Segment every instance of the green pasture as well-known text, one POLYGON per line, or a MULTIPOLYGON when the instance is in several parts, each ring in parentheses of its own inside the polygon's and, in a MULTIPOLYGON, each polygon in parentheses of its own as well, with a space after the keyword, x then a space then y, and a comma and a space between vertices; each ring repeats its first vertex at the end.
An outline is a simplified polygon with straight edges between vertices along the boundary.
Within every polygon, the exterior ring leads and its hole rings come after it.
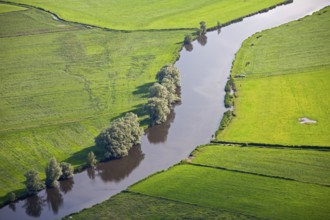
POLYGON ((194 0, 142 0, 138 1, 126 0, 97 0, 93 1, 81 0, 69 0, 62 2, 47 0, 9 0, 13 2, 31 5, 45 9, 55 13, 60 17, 66 20, 74 21, 104 27, 120 30, 136 30, 159 29, 199 28, 199 22, 205 21, 209 28, 217 25, 217 21, 224 23, 248 15, 277 4, 285 2, 285 0, 251 0, 247 1, 243 0, 206 0, 202 1, 194 0))
POLYGON ((330 14, 328 7, 312 15, 276 28, 258 33, 246 40, 237 54, 232 70, 232 75, 243 74, 247 76, 242 79, 235 79, 238 96, 235 100, 235 112, 236 116, 228 127, 217 135, 218 140, 239 142, 266 143, 289 145, 330 146, 330 138, 329 134, 330 126, 330 104, 329 99, 330 89, 329 85, 330 79, 330 31, 329 27, 330 21, 330 14), (316 120, 317 124, 300 124, 298 120, 305 117, 316 120))
POLYGON ((63 219, 81 219, 79 220, 88 219, 229 219, 233 220, 237 219, 242 220, 249 219, 253 219, 252 217, 243 215, 238 213, 233 213, 222 210, 220 211, 215 209, 184 203, 177 201, 169 200, 145 195, 128 192, 124 192, 117 195, 104 202, 96 205, 91 208, 82 210, 82 211, 76 214, 70 215, 63 219))
POLYGON ((25 10, 27 8, 20 7, 13 5, 1 4, 0 2, 0 13, 14 12, 15 11, 25 10))
POLYGON ((191 165, 179 165, 165 172, 158 174, 135 185, 130 187, 129 190, 135 192, 166 199, 218 209, 222 209, 233 212, 237 212, 262 218, 277 219, 328 219, 330 215, 330 206, 329 202, 330 192, 330 188, 316 185, 254 175, 221 170, 213 168, 202 167, 191 165))
POLYGON ((130 111, 134 111, 143 117, 142 106, 145 102, 149 86, 155 81, 155 74, 165 64, 176 60, 185 31, 153 32, 137 32, 131 33, 103 31, 98 29, 92 29, 53 20, 50 15, 33 9, 0 14, 0 73, 1 86, 0 91, 0 158, 2 162, 0 166, 0 201, 3 202, 7 193, 11 191, 23 188, 24 173, 31 168, 35 168, 43 174, 46 162, 54 155, 59 161, 67 160, 75 165, 83 164, 89 150, 97 150, 93 148, 94 138, 113 118, 130 111))
POLYGON ((330 152, 328 151, 305 150, 301 149, 278 148, 256 147, 246 147, 217 145, 207 145, 205 146, 199 147, 193 152, 194 158, 191 163, 205 165, 214 167, 218 167, 266 175, 288 178, 308 183, 324 184, 330 186, 330 152))

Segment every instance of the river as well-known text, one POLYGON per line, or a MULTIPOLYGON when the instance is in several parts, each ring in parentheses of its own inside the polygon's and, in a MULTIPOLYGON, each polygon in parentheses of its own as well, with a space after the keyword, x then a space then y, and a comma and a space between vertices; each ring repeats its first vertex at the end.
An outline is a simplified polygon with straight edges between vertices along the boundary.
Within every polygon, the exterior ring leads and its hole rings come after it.
POLYGON ((56 219, 92 206, 103 201, 125 189, 130 185, 158 171, 166 169, 188 157, 191 151, 198 145, 209 143, 218 126, 225 109, 223 104, 225 84, 230 73, 230 69, 236 53, 245 39, 257 32, 283 24, 310 14, 330 4, 330 0, 295 0, 291 4, 280 6, 265 13, 255 15, 244 19, 240 22, 227 26, 218 31, 209 32, 203 40, 192 42, 192 51, 182 50, 180 54, 180 58, 175 65, 180 69, 182 86, 181 91, 182 103, 175 107, 166 123, 149 129, 143 137, 141 147, 134 147, 125 158, 100 164, 94 169, 90 169, 75 175, 73 179, 60 182, 59 189, 49 189, 41 191, 37 195, 4 207, 0 211, 0 219, 56 219))

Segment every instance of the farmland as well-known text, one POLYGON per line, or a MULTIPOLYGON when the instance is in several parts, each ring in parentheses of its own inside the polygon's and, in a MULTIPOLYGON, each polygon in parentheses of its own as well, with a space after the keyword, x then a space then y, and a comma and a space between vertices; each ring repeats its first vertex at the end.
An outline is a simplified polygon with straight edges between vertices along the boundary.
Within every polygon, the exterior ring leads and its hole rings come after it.
MULTIPOLYGON (((258 33, 246 40, 237 55, 232 71, 232 76, 244 74, 245 78, 236 79, 235 117, 228 127, 218 133, 217 141, 242 142, 238 144, 225 145, 214 143, 199 147, 193 152, 191 157, 169 169, 151 176, 128 188, 127 192, 120 194, 106 202, 72 216, 73 219, 85 218, 93 213, 96 217, 110 215, 113 209, 117 210, 131 204, 118 203, 118 198, 130 193, 135 196, 144 196, 162 201, 178 202, 204 208, 206 213, 210 208, 220 213, 224 211, 243 214, 238 218, 249 217, 267 219, 330 219, 329 158, 329 102, 328 98, 329 92, 329 29, 330 16, 328 7, 312 15, 279 27, 258 33), (314 124, 300 124, 298 118, 306 117, 318 121, 314 124), (254 146, 248 143, 268 143, 254 146), (106 208, 105 204, 113 204, 106 208)), ((166 207, 163 203, 156 208, 166 207)), ((183 218, 191 217, 188 213, 183 218)), ((135 216, 127 214, 128 218, 135 216)))
POLYGON ((204 165, 248 172, 292 179, 303 182, 327 185, 330 186, 330 179, 329 175, 330 169, 330 152, 326 151, 280 148, 254 147, 224 146, 222 145, 208 145, 197 148, 193 154, 195 158, 192 161, 193 164, 200 164, 204 165))
POLYGON ((217 136, 218 140, 238 142, 267 143, 287 145, 329 146, 330 140, 328 133, 330 129, 330 105, 328 98, 330 91, 328 84, 330 80, 330 41, 329 37, 330 31, 328 27, 330 22, 329 7, 315 14, 279 27, 256 34, 246 40, 237 54, 232 70, 232 75, 245 74, 245 79, 235 79, 236 87, 235 112, 236 116, 228 127, 217 136), (305 117, 316 120, 317 124, 300 124, 298 119, 305 117))
POLYGON ((123 0, 119 1, 113 0, 99 0, 91 2, 86 0, 79 0, 79 4, 74 0, 69 0, 62 4, 49 0, 10 0, 13 2, 22 3, 42 8, 51 11, 66 20, 85 23, 108 28, 120 30, 141 30, 164 29, 195 28, 199 28, 199 21, 205 21, 209 27, 213 27, 217 25, 217 21, 225 23, 272 6, 284 2, 284 0, 251 0, 247 1, 237 0, 223 0, 219 1, 215 0, 199 1, 180 0, 160 1, 153 1, 147 0, 135 1, 133 6, 131 0, 123 0))
POLYGON ((81 165, 85 162, 86 152, 82 149, 92 149, 94 138, 102 128, 108 124, 111 119, 129 111, 135 111, 141 115, 141 106, 144 102, 149 86, 154 80, 155 74, 164 64, 172 62, 176 59, 180 44, 175 44, 183 38, 185 31, 159 32, 156 39, 150 33, 142 32, 129 33, 115 32, 107 32, 96 29, 88 29, 79 25, 72 25, 52 20, 51 16, 34 9, 0 14, 1 29, 0 49, 1 74, 0 103, 1 109, 0 120, 1 126, 0 133, 1 159, 0 172, 2 177, 0 183, 0 197, 3 198, 10 191, 24 187, 22 183, 26 171, 32 168, 31 164, 42 173, 46 162, 52 156, 56 156, 60 160, 68 160, 76 165, 81 165))
MULTIPOLYGON (((198 12, 204 10, 205 17, 195 17, 187 23, 187 18, 192 14, 179 12, 185 21, 181 24, 190 30, 142 31, 137 32, 107 31, 78 24, 54 20, 49 14, 33 8, 26 8, 2 4, 0 6, 0 60, 1 64, 0 113, 0 158, 2 162, 0 166, 0 205, 4 202, 8 193, 14 190, 19 197, 23 191, 24 172, 34 167, 43 175, 45 163, 54 155, 59 161, 68 161, 76 167, 84 164, 87 152, 91 150, 102 155, 94 146, 94 137, 115 118, 129 111, 138 113, 142 121, 146 118, 142 110, 149 86, 154 82, 157 71, 165 64, 172 63, 177 59, 184 35, 192 32, 192 28, 198 27, 201 18, 216 25, 217 20, 226 21, 244 16, 283 1, 264 1, 256 0, 248 7, 241 7, 239 1, 231 7, 222 8, 223 4, 228 5, 230 1, 221 1, 218 6, 217 1, 210 1, 209 7, 214 7, 214 13, 205 13, 209 8, 202 8, 197 2, 191 5, 191 12, 198 12), (218 18, 216 14, 223 16, 218 18)), ((121 24, 115 25, 116 14, 102 11, 103 1, 93 2, 97 6, 94 10, 92 6, 84 8, 82 3, 75 11, 69 7, 77 6, 76 2, 60 4, 48 1, 36 2, 25 2, 23 3, 42 7, 58 14, 65 19, 82 22, 117 29, 123 28, 131 31, 137 24, 132 21, 141 22, 135 17, 131 17, 130 23, 126 20, 121 24), (90 13, 101 17, 96 19, 89 17, 90 13), (108 17, 113 23, 106 19, 99 19, 103 16, 108 17), (74 17, 70 19, 68 12, 74 17)), ((166 20, 151 18, 159 23, 153 26, 149 23, 138 27, 145 29, 179 28, 166 20)), ((123 11, 129 1, 121 1, 118 7, 123 11)), ((172 4, 183 4, 187 1, 173 1, 172 4)), ((149 2, 139 2, 141 8, 149 2)), ((145 12, 138 16, 146 18, 145 12)))

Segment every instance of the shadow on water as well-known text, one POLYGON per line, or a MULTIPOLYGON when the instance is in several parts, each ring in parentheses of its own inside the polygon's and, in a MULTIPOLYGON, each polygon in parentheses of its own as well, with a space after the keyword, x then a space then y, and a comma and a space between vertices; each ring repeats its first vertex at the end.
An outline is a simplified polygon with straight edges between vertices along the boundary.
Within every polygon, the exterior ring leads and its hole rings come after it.
POLYGON ((68 178, 70 179, 64 180, 59 182, 59 187, 60 191, 64 193, 65 194, 69 192, 73 189, 74 181, 74 179, 72 178, 68 178))
POLYGON ((58 188, 53 188, 49 189, 46 189, 46 194, 47 198, 46 200, 49 208, 50 206, 54 214, 57 214, 59 210, 59 209, 63 204, 63 197, 58 188))
POLYGON ((25 213, 28 215, 32 217, 39 217, 41 214, 43 209, 44 203, 42 197, 35 195, 36 196, 32 196, 25 199, 25 203, 23 206, 24 209, 25 207, 25 213))
POLYGON ((91 179, 95 178, 95 176, 99 176, 104 182, 109 182, 113 181, 118 182, 127 177, 140 163, 144 158, 145 156, 141 150, 141 146, 137 145, 137 146, 132 147, 129 152, 128 156, 122 158, 117 160, 113 160, 106 163, 101 163, 96 166, 95 171, 92 167, 87 170, 88 176, 91 179))
POLYGON ((193 50, 193 46, 190 42, 190 44, 184 44, 184 49, 185 47, 186 51, 191 52, 193 50))
POLYGON ((175 114, 174 110, 171 110, 170 114, 168 116, 167 121, 160 125, 153 126, 152 129, 146 129, 145 136, 146 134, 149 141, 149 142, 153 144, 162 143, 166 142, 169 130, 175 118, 175 114))
POLYGON ((207 36, 206 35, 202 35, 197 38, 198 43, 202 46, 205 46, 207 43, 207 36))

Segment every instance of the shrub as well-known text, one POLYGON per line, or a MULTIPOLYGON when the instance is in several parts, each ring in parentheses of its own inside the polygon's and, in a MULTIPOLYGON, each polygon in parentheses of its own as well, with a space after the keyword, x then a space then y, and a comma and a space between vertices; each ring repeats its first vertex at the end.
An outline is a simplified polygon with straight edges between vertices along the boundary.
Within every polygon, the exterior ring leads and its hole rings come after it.
POLYGON ((38 172, 34 170, 31 170, 26 173, 25 172, 26 183, 25 181, 27 192, 30 195, 38 194, 36 193, 42 189, 43 189, 44 185, 40 179, 39 173, 38 172))
POLYGON ((59 186, 58 185, 58 180, 62 174, 62 170, 56 159, 56 158, 53 157, 49 162, 47 165, 45 169, 46 177, 46 186, 50 188, 59 186))
POLYGON ((62 162, 61 161, 60 165, 62 172, 62 176, 61 174, 60 179, 65 180, 63 179, 67 179, 73 177, 73 174, 74 170, 70 163, 62 162))
POLYGON ((120 158, 127 155, 130 148, 135 145, 140 144, 141 137, 143 133, 143 129, 139 127, 139 124, 137 115, 133 113, 128 113, 123 117, 119 118, 113 121, 110 125, 110 127, 104 130, 95 138, 95 142, 97 146, 104 148, 106 151, 105 156, 108 158, 120 158))
MULTIPOLYGON (((88 153, 87 159, 87 163, 88 167, 93 167, 95 166, 97 162, 96 157, 92 151, 88 153)), ((109 157, 108 155, 107 157, 109 157)))

